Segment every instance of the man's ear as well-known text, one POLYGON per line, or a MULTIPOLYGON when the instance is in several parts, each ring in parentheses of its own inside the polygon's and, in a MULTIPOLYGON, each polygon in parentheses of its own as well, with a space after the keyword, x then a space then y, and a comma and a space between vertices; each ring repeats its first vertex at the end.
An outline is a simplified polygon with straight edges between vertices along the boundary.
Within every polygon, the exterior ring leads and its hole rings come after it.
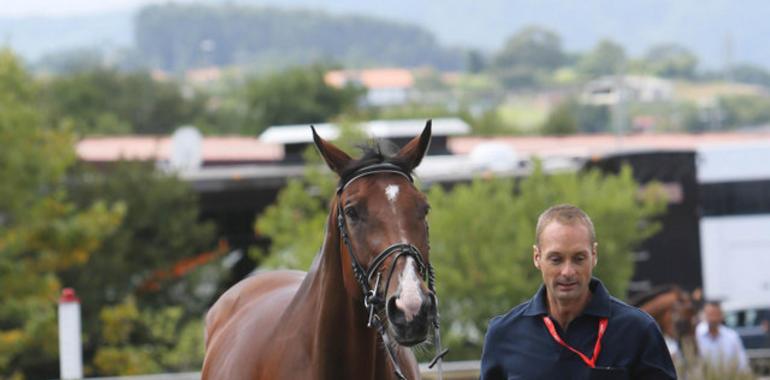
POLYGON ((352 161, 352 158, 347 154, 329 142, 321 138, 317 133, 313 125, 311 128, 315 146, 326 163, 331 170, 340 175, 342 170, 352 161))
POLYGON ((598 242, 594 242, 592 248, 592 258, 594 268, 597 265, 598 261, 598 242))
POLYGON ((420 135, 415 137, 400 150, 395 156, 407 162, 410 170, 412 170, 418 166, 426 153, 430 145, 432 130, 432 120, 428 120, 424 129, 420 135))
POLYGON ((534 266, 538 269, 540 269, 540 253, 538 248, 537 245, 533 245, 533 258, 534 266))

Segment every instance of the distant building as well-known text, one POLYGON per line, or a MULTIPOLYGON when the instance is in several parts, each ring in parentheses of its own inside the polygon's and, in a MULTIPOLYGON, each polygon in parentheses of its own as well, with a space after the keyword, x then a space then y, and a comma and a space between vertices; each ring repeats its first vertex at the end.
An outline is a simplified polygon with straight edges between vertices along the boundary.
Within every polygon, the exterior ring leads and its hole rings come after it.
POLYGON ((392 68, 385 68, 381 69, 349 70, 338 70, 327 72, 324 79, 327 85, 340 88, 350 84, 361 86, 367 89, 367 94, 363 101, 364 105, 373 106, 389 106, 405 104, 409 101, 414 87, 415 80, 412 72, 406 69, 392 68))
POLYGON ((621 99, 621 93, 624 101, 641 102, 650 102, 669 101, 673 99, 675 93, 673 84, 669 81, 661 78, 650 76, 610 76, 602 77, 587 83, 581 94, 581 101, 587 104, 611 106, 618 103, 621 99))
MULTIPOLYGON (((271 126, 262 133, 259 138, 261 142, 265 143, 283 145, 284 155, 284 162, 302 162, 302 155, 306 148, 313 143, 312 137, 308 124, 294 125, 271 126)), ((374 139, 386 140, 397 146, 403 146, 411 139, 420 134, 425 126, 426 120, 422 119, 409 119, 405 120, 380 120, 364 122, 358 124, 364 134, 374 139)), ((461 119, 455 118, 437 118, 432 121, 432 141, 427 155, 444 155, 449 154, 448 143, 449 136, 469 135, 471 129, 469 125, 461 119)), ((339 128, 336 124, 323 123, 314 125, 316 130, 323 139, 335 139, 339 134, 339 128)))
MULTIPOLYGON (((116 136, 112 137, 95 137, 83 139, 76 144, 76 151, 79 159, 85 162, 100 165, 104 165, 123 160, 134 161, 149 161, 161 164, 170 160, 172 153, 172 143, 170 137, 149 136, 116 136)), ((282 160, 283 152, 280 145, 264 143, 254 137, 230 136, 204 137, 200 148, 203 167, 240 165, 247 164, 262 164, 282 160)))

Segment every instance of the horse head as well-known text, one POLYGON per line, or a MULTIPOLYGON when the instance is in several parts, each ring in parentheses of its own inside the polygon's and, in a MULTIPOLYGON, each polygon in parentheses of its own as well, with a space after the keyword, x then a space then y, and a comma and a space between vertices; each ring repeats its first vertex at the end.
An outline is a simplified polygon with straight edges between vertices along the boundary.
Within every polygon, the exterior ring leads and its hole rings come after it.
POLYGON ((421 162, 428 148, 431 137, 431 122, 429 121, 423 131, 392 156, 387 156, 377 149, 366 150, 362 158, 354 159, 331 143, 323 139, 312 129, 315 145, 326 163, 340 178, 336 199, 332 203, 332 217, 336 219, 339 231, 345 289, 350 297, 363 303, 369 316, 369 325, 378 328, 385 339, 389 338, 403 346, 413 346, 426 340, 430 324, 436 320, 437 303, 432 283, 433 275, 430 263, 427 215, 430 208, 426 197, 416 187, 412 181, 411 173, 421 162))

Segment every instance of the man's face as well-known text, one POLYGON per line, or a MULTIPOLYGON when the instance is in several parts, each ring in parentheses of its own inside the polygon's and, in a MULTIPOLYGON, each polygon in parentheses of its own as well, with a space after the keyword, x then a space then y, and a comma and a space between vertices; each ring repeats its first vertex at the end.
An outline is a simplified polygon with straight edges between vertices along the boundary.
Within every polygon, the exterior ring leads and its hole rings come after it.
POLYGON ((714 328, 718 326, 722 323, 723 317, 720 307, 712 304, 706 304, 704 308, 704 317, 710 328, 714 328))
POLYGON ((539 244, 534 247, 534 264, 542 273, 544 284, 549 295, 560 301, 572 301, 581 299, 587 292, 593 269, 597 261, 597 251, 596 243, 592 244, 590 233, 587 227, 581 223, 563 224, 558 221, 552 221, 543 230, 540 235, 539 244))

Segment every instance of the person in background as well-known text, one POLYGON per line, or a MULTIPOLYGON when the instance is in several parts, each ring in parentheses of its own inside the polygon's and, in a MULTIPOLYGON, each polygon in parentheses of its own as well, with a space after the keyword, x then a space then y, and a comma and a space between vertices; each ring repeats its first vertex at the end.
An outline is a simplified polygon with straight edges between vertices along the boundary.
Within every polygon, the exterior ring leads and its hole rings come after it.
POLYGON ((721 371, 728 370, 736 370, 740 372, 750 372, 748 360, 743 344, 738 333, 723 324, 723 315, 720 303, 715 301, 709 301, 705 303, 703 311, 703 319, 696 328, 696 336, 699 352, 702 358, 709 367, 718 369, 721 371))
POLYGON ((598 261, 598 249, 593 223, 585 212, 573 205, 556 205, 543 212, 538 219, 533 254, 533 264, 542 274, 543 284, 532 299, 491 320, 486 336, 481 361, 481 380, 516 379, 639 379, 645 380, 676 379, 674 365, 660 330, 654 319, 647 314, 612 297, 599 279, 592 277, 592 272, 598 261))

